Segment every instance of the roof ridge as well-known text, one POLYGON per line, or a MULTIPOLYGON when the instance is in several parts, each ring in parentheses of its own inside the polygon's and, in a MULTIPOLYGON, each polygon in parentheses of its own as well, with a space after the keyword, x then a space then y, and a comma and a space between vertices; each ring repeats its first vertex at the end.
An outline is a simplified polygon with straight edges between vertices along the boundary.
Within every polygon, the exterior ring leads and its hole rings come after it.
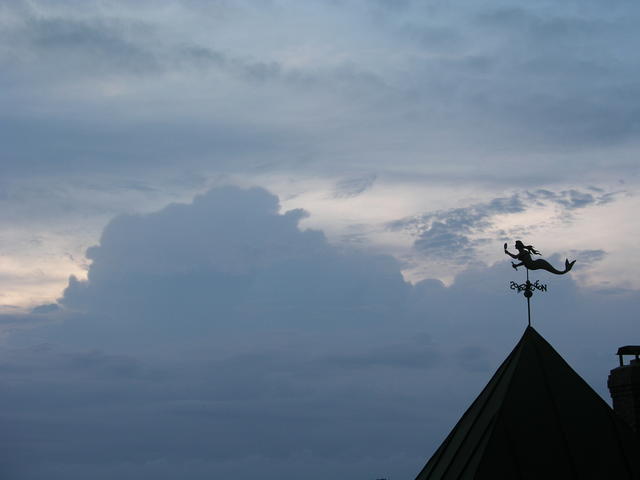
MULTIPOLYGON (((511 393, 513 381, 511 381, 515 372, 514 371, 511 377, 508 381, 503 397, 503 401, 495 416, 492 426, 494 426, 500 422, 504 415, 504 400, 508 399, 510 393, 511 393)), ((524 342, 526 336, 536 335, 541 336, 533 327, 529 325, 525 329, 521 338, 514 350, 520 347, 520 351, 517 353, 521 353, 524 342)), ((488 439, 483 446, 483 450, 491 442, 495 433, 495 429, 492 430, 488 439)), ((515 456, 514 450, 510 450, 510 455, 515 456)), ((514 370, 516 371, 517 362, 514 362, 514 370)), ((513 463, 517 466, 517 460, 513 463)))
MULTIPOLYGON (((563 440, 563 445, 573 473, 574 478, 579 478, 573 453, 569 445, 569 442, 564 427, 553 390, 551 387, 549 379, 549 375, 542 359, 542 354, 535 342, 532 342, 532 346, 542 375, 545 388, 547 390, 552 407, 553 413, 556 419, 556 424, 563 440)), ((540 342, 541 339, 546 345, 543 345, 551 348, 552 352, 562 359, 562 358, 544 338, 532 329, 537 336, 536 341, 540 342)), ((567 362, 564 362, 566 366, 570 368, 567 362)), ((573 369, 570 370, 575 373, 573 369)))
MULTIPOLYGON (((619 448, 619 453, 629 474, 632 475, 633 470, 631 453, 629 446, 621 437, 625 435, 623 432, 629 430, 628 425, 621 420, 611 407, 593 387, 580 376, 562 356, 555 349, 548 341, 538 333, 539 343, 544 347, 549 349, 566 368, 575 374, 574 378, 584 387, 592 393, 592 397, 606 408, 611 425, 611 429, 618 444, 619 448)), ((547 371, 544 362, 541 362, 541 371, 546 375, 547 371)), ((638 444, 640 444, 640 437, 636 436, 638 440, 638 444)), ((536 347, 536 353, 540 353, 536 347)), ((551 397, 555 404, 555 398, 551 397)))
MULTIPOLYGON (((519 357, 525 337, 530 327, 527 328, 516 345, 505 359, 499 366, 489 381, 460 418, 445 440, 415 479, 418 480, 425 478, 434 470, 438 467, 443 455, 458 432, 462 434, 461 430, 470 415, 475 415, 463 436, 459 444, 452 453, 450 460, 441 475, 445 476, 449 469, 454 462, 470 433, 487 405, 491 403, 498 387, 505 385, 509 388, 511 383, 513 366, 517 364, 517 358, 519 357), (509 371, 509 377, 503 385, 503 379, 509 371)), ((496 414, 494 414, 483 431, 484 434, 495 425, 495 420, 496 414)))

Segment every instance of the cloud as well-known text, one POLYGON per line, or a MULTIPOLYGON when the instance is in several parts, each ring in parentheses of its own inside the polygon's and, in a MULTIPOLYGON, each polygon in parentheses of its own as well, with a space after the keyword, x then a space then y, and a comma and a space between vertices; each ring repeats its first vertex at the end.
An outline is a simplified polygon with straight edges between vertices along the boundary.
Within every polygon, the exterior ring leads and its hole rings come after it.
MULTIPOLYGON (((389 258, 334 248, 319 231, 299 230, 302 211, 279 212, 278 198, 263 190, 226 187, 209 191, 188 204, 174 204, 152 214, 118 217, 106 227, 99 244, 88 252, 92 260, 87 281, 71 280, 57 310, 47 306, 23 317, 30 329, 17 329, 17 317, 3 316, 2 323, 11 330, 0 353, 2 430, 3 467, 11 478, 138 478, 212 478, 234 473, 235 478, 280 477, 320 479, 330 475, 409 477, 415 474, 515 343, 525 324, 524 299, 507 289, 514 274, 508 263, 464 271, 449 289, 433 279, 411 286, 402 280, 398 263, 389 258)), ((569 276, 549 281, 549 291, 534 296, 534 324, 601 393, 608 368, 612 366, 610 355, 635 332, 635 314, 640 302, 637 292, 604 293, 579 290, 569 276)), ((518 203, 508 199, 489 203, 484 208, 509 209, 518 203)))
POLYGON ((539 189, 532 192, 526 192, 526 198, 531 201, 538 202, 550 201, 560 206, 569 211, 587 207, 594 204, 601 205, 611 202, 620 192, 601 192, 595 191, 591 193, 574 189, 564 190, 558 192, 554 192, 544 189, 539 189))
POLYGON ((470 371, 485 372, 490 372, 492 367, 487 349, 477 345, 470 345, 459 349, 456 353, 457 363, 463 368, 470 371))
MULTIPOLYGON (((59 304, 81 315, 97 312, 103 320, 89 328, 104 341, 111 337, 109 323, 115 323, 114 332, 126 325, 150 338, 172 338, 177 342, 193 342, 193 331, 212 333, 220 329, 267 328, 275 323, 293 328, 307 328, 315 322, 328 322, 335 328, 339 325, 354 326, 376 318, 383 318, 403 301, 409 291, 400 274, 397 262, 390 257, 365 255, 354 252, 347 255, 330 246, 321 232, 310 230, 300 231, 297 224, 306 214, 300 210, 292 210, 280 215, 277 198, 261 189, 241 190, 226 186, 195 198, 193 204, 174 204, 147 216, 119 216, 105 228, 99 245, 86 251, 91 263, 86 283, 72 277, 59 304)), ((136 340, 112 338, 112 341, 127 342, 136 340)))
POLYGON ((477 203, 468 207, 456 208, 427 214, 413 218, 396 221, 389 224, 390 229, 406 229, 410 231, 417 237, 414 243, 415 248, 431 256, 442 258, 452 258, 459 262, 466 262, 475 256, 475 247, 484 240, 473 238, 474 235, 484 233, 491 225, 491 217, 498 214, 523 212, 527 209, 519 194, 513 194, 512 196, 495 198, 488 202, 477 203))
POLYGON ((580 258, 580 263, 586 265, 590 265, 594 263, 598 262, 604 259, 607 254, 607 252, 601 249, 597 249, 593 250, 577 250, 569 252, 573 258, 580 258))
MULTIPOLYGON (((5 252, 19 265, 41 265, 69 251, 75 256, 95 242, 107 220, 118 214, 89 253, 88 281, 72 278, 57 306, 41 305, 31 313, 0 316, 5 349, 1 353, 0 443, 9 478, 315 478, 411 478, 516 341, 523 324, 523 299, 506 288, 515 274, 508 263, 463 270, 449 288, 432 279, 412 286, 402 281, 401 266, 394 258, 332 246, 321 232, 300 229, 304 211, 280 212, 277 197, 263 190, 215 189, 188 203, 174 204, 221 182, 254 183, 257 175, 274 185, 293 184, 300 200, 318 185, 344 179, 305 198, 358 198, 358 205, 376 204, 363 231, 395 246, 407 237, 377 230, 379 223, 421 202, 420 216, 400 219, 389 227, 407 233, 430 265, 450 258, 461 271, 486 242, 517 232, 497 224, 500 216, 524 214, 540 206, 558 211, 564 223, 618 198, 618 192, 590 187, 594 177, 605 186, 624 177, 633 195, 638 118, 637 26, 640 10, 635 4, 490 2, 458 4, 404 1, 244 2, 94 2, 30 0, 0 4, 1 200, 5 252), (421 181, 452 193, 435 207, 402 187, 421 181), (489 186, 486 202, 463 199, 489 186), (354 176, 352 172, 376 172, 377 176, 354 176)), ((534 297, 534 322, 601 393, 612 353, 636 333, 637 291, 579 289, 569 276, 551 280, 549 292, 534 297)), ((576 270, 587 263, 625 262, 628 250, 610 244, 606 251, 579 252, 576 270)), ((70 261, 41 266, 55 276, 78 264, 70 261)), ((5 283, 16 289, 16 277, 4 276, 5 283)))
POLYGON ((335 198, 354 198, 372 187, 377 178, 376 174, 372 174, 367 176, 346 178, 338 182, 335 186, 333 194, 335 198))
POLYGON ((330 358, 330 362, 335 364, 342 368, 351 368, 355 369, 387 367, 390 368, 416 368, 421 369, 437 367, 441 362, 442 354, 428 339, 421 338, 420 341, 408 342, 403 344, 389 345, 358 354, 337 356, 330 358))
POLYGON ((58 304, 45 304, 43 305, 39 305, 32 309, 31 313, 35 314, 42 313, 50 313, 54 312, 59 311, 60 308, 58 304))
MULTIPOLYGON (((11 177, 62 176, 56 183, 69 181, 67 175, 112 175, 138 183, 148 180, 149 168, 170 176, 191 168, 198 176, 262 171, 281 170, 282 166, 308 162, 318 147, 307 137, 331 135, 325 128, 317 128, 315 118, 324 117, 347 95, 351 109, 387 88, 383 79, 369 69, 349 60, 325 62, 288 62, 258 41, 250 41, 250 49, 229 38, 228 30, 260 32, 252 23, 252 5, 235 8, 220 4, 221 13, 195 4, 167 6, 174 16, 193 26, 194 15, 203 14, 196 23, 205 29, 207 35, 196 36, 191 28, 174 28, 163 10, 141 4, 137 9, 123 3, 100 12, 64 2, 55 5, 38 2, 20 2, 4 7, 7 19, 0 34, 10 48, 0 52, 2 100, 8 104, 0 118, 0 138, 10 154, 1 158, 0 163, 11 177)), ((263 15, 277 15, 266 6, 263 15)))
POLYGON ((607 192, 594 190, 590 193, 582 190, 572 189, 555 192, 543 188, 533 191, 527 191, 506 197, 498 197, 486 202, 482 202, 463 207, 444 210, 388 223, 388 228, 392 230, 404 230, 409 232, 415 237, 414 246, 417 250, 433 258, 452 259, 459 263, 469 262, 477 256, 476 248, 492 238, 495 242, 505 240, 505 232, 495 230, 493 218, 498 215, 520 213, 524 212, 533 206, 557 205, 563 212, 559 215, 563 222, 568 222, 572 219, 569 214, 573 211, 595 205, 603 205, 614 200, 619 192, 607 192))
MULTIPOLYGON (((202 41, 196 41, 187 32, 174 29, 157 10, 148 11, 144 4, 139 10, 122 5, 111 13, 96 14, 91 8, 79 8, 72 15, 62 3, 60 8, 45 8, 39 3, 16 2, 23 8, 6 8, 9 19, 3 34, 4 39, 12 44, 13 55, 0 55, 0 59, 22 69, 40 71, 64 64, 67 71, 58 71, 55 79, 76 84, 83 79, 125 79, 129 86, 146 77, 158 77, 175 74, 197 77, 211 73, 221 73, 230 76, 232 81, 245 80, 249 86, 270 81, 291 86, 324 88, 323 84, 344 85, 352 83, 362 86, 370 82, 382 87, 381 78, 351 62, 338 62, 331 65, 318 65, 313 68, 298 66, 285 67, 278 57, 259 50, 249 52, 231 47, 215 47, 228 42, 216 40, 215 35, 202 37, 202 41)), ((222 30, 226 22, 232 20, 241 24, 251 16, 252 7, 248 5, 236 7, 219 5, 221 10, 213 14, 206 12, 205 17, 222 30)), ((173 5, 176 15, 191 18, 199 10, 195 5, 173 5)), ((276 15, 276 10, 262 4, 264 15, 276 15)))
POLYGON ((41 59, 48 62, 60 60, 88 68, 91 74, 124 72, 133 73, 157 73, 160 69, 159 59, 150 51, 144 48, 133 39, 129 39, 130 32, 145 31, 145 24, 128 24, 114 20, 95 19, 82 21, 58 17, 49 18, 33 17, 26 22, 24 31, 14 35, 25 34, 30 51, 41 53, 41 59))
MULTIPOLYGON (((44 14, 33 9, 27 8, 13 12, 15 17, 4 34, 5 38, 13 43, 13 48, 29 52, 41 64, 64 63, 71 72, 92 78, 107 75, 155 76, 177 70, 206 69, 222 70, 246 80, 261 81, 280 76, 281 66, 276 62, 265 62, 253 61, 205 46, 178 40, 162 32, 158 25, 147 19, 138 19, 132 15, 98 16, 83 12, 74 16, 50 14, 44 14)), ((34 59, 22 58, 23 63, 32 63, 34 59)))

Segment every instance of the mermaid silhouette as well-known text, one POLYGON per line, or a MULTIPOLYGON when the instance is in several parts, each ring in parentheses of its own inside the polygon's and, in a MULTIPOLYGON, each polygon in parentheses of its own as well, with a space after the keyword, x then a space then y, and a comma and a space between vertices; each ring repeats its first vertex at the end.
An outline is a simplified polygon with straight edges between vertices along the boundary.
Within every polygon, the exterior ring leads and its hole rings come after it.
POLYGON ((536 270, 541 269, 559 275, 569 272, 572 268, 576 260, 570 262, 567 258, 565 262, 565 271, 560 271, 554 268, 550 263, 543 259, 532 260, 532 254, 540 255, 540 252, 536 250, 530 245, 525 246, 519 239, 515 243, 515 247, 518 251, 518 255, 510 253, 507 249, 507 243, 504 244, 504 253, 515 259, 520 260, 521 263, 512 263, 513 268, 517 270, 518 267, 523 266, 530 270, 536 270))

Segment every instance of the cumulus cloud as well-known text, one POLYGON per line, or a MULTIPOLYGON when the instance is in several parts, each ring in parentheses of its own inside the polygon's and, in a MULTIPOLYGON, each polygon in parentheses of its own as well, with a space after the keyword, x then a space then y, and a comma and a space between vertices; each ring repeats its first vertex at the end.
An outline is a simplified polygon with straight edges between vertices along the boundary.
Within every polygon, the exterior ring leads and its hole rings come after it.
MULTIPOLYGON (((234 474, 234 478, 323 478, 327 476, 408 477, 415 474, 516 341, 526 322, 523 298, 507 290, 514 273, 508 263, 464 272, 449 289, 433 279, 412 286, 402 281, 399 264, 390 258, 335 249, 319 231, 299 230, 300 211, 280 213, 276 197, 261 189, 243 190, 227 186, 199 196, 190 204, 174 204, 152 214, 120 217, 107 226, 99 244, 88 252, 92 262, 87 281, 71 279, 57 309, 48 305, 22 317, 30 329, 18 329, 19 317, 4 317, 1 322, 11 331, 0 354, 3 395, 0 401, 4 471, 13 479, 64 478, 208 478, 234 474)), ((613 350, 632 335, 639 298, 635 292, 604 293, 579 291, 569 276, 550 282, 549 292, 534 296, 534 323, 601 393, 613 350), (608 315, 615 304, 616 317, 608 315)))
POLYGON ((150 338, 160 337, 191 342, 194 330, 209 333, 222 329, 245 328, 250 324, 265 329, 275 324, 306 328, 317 322, 348 326, 361 324, 365 319, 382 318, 399 306, 409 291, 393 258, 352 253, 346 256, 329 245, 321 232, 311 230, 299 231, 297 224, 306 214, 298 209, 279 214, 277 198, 261 189, 244 190, 228 187, 213 190, 196 198, 191 205, 173 204, 158 212, 142 216, 120 216, 105 228, 99 245, 88 250, 87 257, 92 261, 87 282, 72 278, 60 301, 61 305, 80 314, 98 312, 112 322, 122 326, 123 322, 150 338))

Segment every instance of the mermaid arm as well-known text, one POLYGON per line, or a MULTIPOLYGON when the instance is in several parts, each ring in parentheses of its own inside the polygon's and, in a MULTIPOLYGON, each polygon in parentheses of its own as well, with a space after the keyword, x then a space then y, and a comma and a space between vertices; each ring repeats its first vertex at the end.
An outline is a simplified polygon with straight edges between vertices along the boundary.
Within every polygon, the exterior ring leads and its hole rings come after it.
POLYGON ((518 259, 518 256, 511 253, 507 250, 507 245, 505 242, 504 247, 504 253, 515 259, 518 259))

